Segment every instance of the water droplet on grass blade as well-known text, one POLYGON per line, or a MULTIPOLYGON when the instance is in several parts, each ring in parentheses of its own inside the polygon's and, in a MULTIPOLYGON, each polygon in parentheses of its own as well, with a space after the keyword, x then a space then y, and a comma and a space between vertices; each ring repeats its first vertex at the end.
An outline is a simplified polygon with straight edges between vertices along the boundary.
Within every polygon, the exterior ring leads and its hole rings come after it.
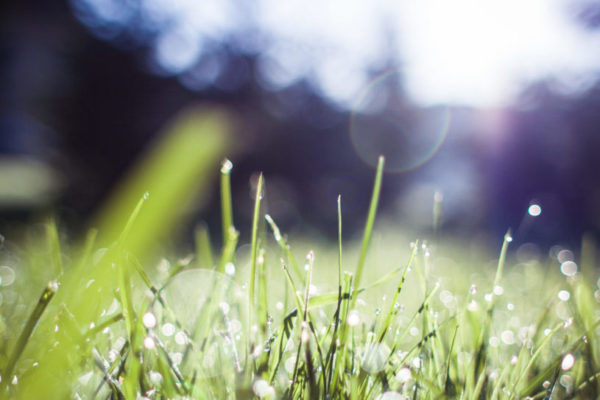
POLYGON ((233 167, 233 164, 229 159, 225 158, 222 163, 221 168, 221 173, 226 174, 230 173, 233 167))
POLYGON ((155 349, 156 345, 154 341, 154 339, 148 336, 144 338, 143 343, 144 347, 149 350, 155 349))
POLYGON ((166 322, 168 323, 163 324, 161 328, 161 331, 163 335, 168 337, 173 335, 174 334, 176 329, 174 325, 170 323, 166 322))
POLYGON ((577 273, 578 267, 576 263, 572 261, 566 261, 562 263, 561 264, 560 269, 561 271, 564 275, 569 277, 574 275, 577 273))
POLYGON ((556 257, 559 262, 562 263, 569 261, 574 261, 574 255, 572 251, 567 249, 563 249, 559 251, 558 252, 556 256, 556 257))
POLYGON ((544 389, 545 389, 549 388, 551 383, 549 382, 551 381, 546 381, 548 380, 544 381, 542 385, 544 389))
POLYGON ((565 290, 560 290, 557 295, 559 299, 559 300, 564 301, 568 301, 570 298, 570 294, 569 292, 565 290))
POLYGON ((396 373, 395 378, 398 382, 402 384, 407 382, 412 378, 412 374, 409 368, 403 367, 405 368, 402 368, 396 373))
POLYGON ((531 216, 536 217, 540 215, 541 215, 542 211, 541 205, 533 203, 535 204, 531 204, 528 208, 528 214, 531 216))
POLYGON ((269 384, 266 380, 260 379, 256 381, 255 381, 253 385, 252 384, 252 389, 255 395, 260 398, 267 397, 267 396, 274 397, 275 395, 275 391, 273 387, 269 385, 269 384))
POLYGON ((351 310, 348 315, 347 320, 348 325, 351 326, 357 326, 360 322, 360 316, 358 311, 356 310, 351 310))
POLYGON ((157 323, 157 322, 156 318, 154 314, 150 312, 148 312, 143 315, 142 320, 143 323, 146 328, 150 329, 155 327, 157 323))
POLYGON ((501 333, 501 338, 502 342, 508 345, 514 344, 515 343, 515 339, 513 331, 509 330, 506 330, 501 333))
POLYGON ((175 342, 180 345, 185 345, 187 342, 187 335, 182 331, 180 331, 175 334, 175 342))
POLYGON ((230 262, 229 262, 225 264, 225 272, 226 274, 231 276, 235 274, 236 269, 234 264, 230 262))
POLYGON ((565 371, 571 369, 574 365, 575 361, 575 357, 571 353, 567 353, 569 354, 565 355, 562 361, 561 365, 561 369, 565 371))
POLYGON ((476 284, 471 284, 470 290, 470 294, 473 295, 475 295, 477 292, 477 288, 476 284))

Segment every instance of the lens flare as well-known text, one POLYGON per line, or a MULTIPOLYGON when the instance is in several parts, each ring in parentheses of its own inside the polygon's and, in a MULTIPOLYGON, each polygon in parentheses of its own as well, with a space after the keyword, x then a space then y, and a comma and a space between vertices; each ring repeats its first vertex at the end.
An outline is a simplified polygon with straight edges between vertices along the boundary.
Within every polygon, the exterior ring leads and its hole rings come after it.
POLYGON ((350 136, 353 147, 357 154, 364 162, 373 167, 377 165, 378 156, 383 154, 386 158, 386 172, 403 172, 419 167, 432 158, 439 149, 447 135, 451 119, 450 111, 446 107, 437 109, 433 108, 423 111, 411 110, 404 101, 401 88, 401 77, 397 69, 383 74, 373 80, 359 95, 353 106, 350 121, 350 136))

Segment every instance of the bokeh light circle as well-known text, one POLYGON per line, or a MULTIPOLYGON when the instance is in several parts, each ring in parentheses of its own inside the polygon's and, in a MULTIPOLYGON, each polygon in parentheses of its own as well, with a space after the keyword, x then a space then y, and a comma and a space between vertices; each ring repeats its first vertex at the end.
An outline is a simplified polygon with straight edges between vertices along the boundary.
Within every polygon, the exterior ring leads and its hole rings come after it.
POLYGON ((396 70, 392 70, 373 79, 359 95, 353 105, 351 114, 349 131, 352 144, 355 151, 362 161, 373 167, 377 165, 379 154, 386 157, 385 172, 403 172, 419 167, 432 158, 443 143, 447 135, 451 120, 451 115, 448 107, 432 108, 423 111, 408 106, 401 89, 401 74, 396 70))
POLYGON ((169 320, 169 313, 165 313, 165 318, 161 323, 162 331, 179 325, 186 331, 179 331, 173 336, 174 341, 168 351, 189 352, 188 359, 193 360, 180 367, 184 373, 194 374, 204 378, 217 376, 230 372, 232 368, 238 368, 241 361, 245 359, 245 343, 247 338, 243 336, 247 331, 247 293, 227 275, 209 269, 190 269, 179 273, 172 278, 161 293, 176 320, 169 320), (189 349, 185 350, 187 343, 193 343, 189 349))
POLYGON ((367 345, 362 355, 361 364, 362 369, 369 373, 376 373, 384 370, 387 365, 389 358, 391 354, 391 350, 384 344, 378 343, 372 343, 367 345))

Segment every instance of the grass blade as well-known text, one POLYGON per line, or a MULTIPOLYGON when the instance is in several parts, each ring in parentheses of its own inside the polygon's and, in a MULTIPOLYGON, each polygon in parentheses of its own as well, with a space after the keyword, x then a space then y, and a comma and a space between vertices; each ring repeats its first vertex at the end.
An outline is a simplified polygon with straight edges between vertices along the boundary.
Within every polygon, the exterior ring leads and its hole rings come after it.
POLYGON ((251 265, 250 272, 249 295, 249 322, 251 326, 253 323, 255 304, 256 269, 258 249, 258 227, 261 201, 263 197, 263 176, 261 172, 259 176, 255 196, 255 200, 251 236, 251 265))
POLYGON ((14 346, 13 350, 8 359, 3 373, 2 386, 7 385, 11 380, 12 374, 18 360, 22 354, 31 335, 46 308, 58 289, 58 283, 53 281, 47 284, 34 309, 30 315, 14 346))
MULTIPOLYGON (((361 282, 368 249, 372 232, 380 195, 385 159, 382 155, 379 158, 373 190, 363 237, 360 255, 354 281, 354 286, 359 287, 361 282)), ((351 308, 354 308, 357 298, 358 297, 354 296, 351 304, 351 308)))
POLYGON ((220 187, 221 193, 221 203, 222 225, 221 227, 223 232, 223 247, 226 247, 229 237, 229 232, 231 228, 235 229, 233 225, 233 211, 230 176, 233 165, 229 159, 224 159, 221 165, 221 183, 220 187))

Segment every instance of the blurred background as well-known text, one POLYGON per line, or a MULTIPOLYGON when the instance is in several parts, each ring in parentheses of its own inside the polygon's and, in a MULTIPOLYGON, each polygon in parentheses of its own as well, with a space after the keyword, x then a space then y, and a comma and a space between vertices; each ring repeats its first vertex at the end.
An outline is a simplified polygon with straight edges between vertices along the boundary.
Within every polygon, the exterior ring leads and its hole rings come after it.
MULTIPOLYGON (((236 225, 247 235, 252 206, 251 183, 257 172, 264 171, 267 184, 266 208, 285 232, 336 237, 336 197, 341 194, 346 235, 363 227, 378 154, 388 157, 380 210, 400 228, 426 232, 431 229, 434 192, 443 195, 443 234, 468 237, 489 237, 498 242, 509 226, 520 243, 535 242, 542 251, 556 244, 577 247, 584 233, 600 234, 600 2, 592 0, 462 0, 378 1, 177 0, 4 0, 0 17, 0 231, 48 210, 56 211, 65 225, 77 233, 140 155, 182 111, 195 107, 221 107, 229 113, 236 126, 227 154, 234 164, 232 177, 236 225)), ((197 205, 196 220, 204 219, 215 233, 219 230, 218 168, 215 164, 213 184, 197 205)))

